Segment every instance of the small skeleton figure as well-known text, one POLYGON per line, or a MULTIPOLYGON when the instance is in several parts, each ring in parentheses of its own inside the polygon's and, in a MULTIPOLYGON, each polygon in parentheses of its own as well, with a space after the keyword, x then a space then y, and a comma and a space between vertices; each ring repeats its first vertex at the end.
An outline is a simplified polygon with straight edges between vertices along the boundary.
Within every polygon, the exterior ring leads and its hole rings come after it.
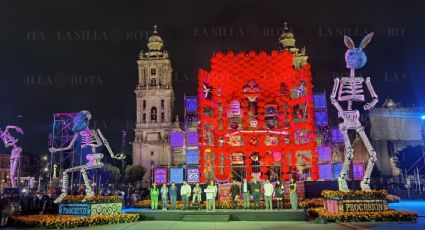
POLYGON ((64 199, 67 194, 68 186, 68 173, 77 171, 81 172, 86 190, 86 195, 84 201, 88 198, 94 196, 94 192, 93 191, 86 171, 92 169, 104 167, 101 161, 104 155, 101 153, 96 153, 96 148, 101 146, 105 146, 111 157, 117 159, 121 160, 125 159, 125 155, 122 153, 115 155, 110 147, 108 142, 103 135, 100 130, 89 129, 89 122, 92 117, 90 111, 81 111, 74 117, 72 131, 74 132, 74 136, 68 146, 63 148, 55 148, 53 147, 48 150, 52 153, 62 151, 70 150, 77 140, 80 135, 81 137, 81 149, 87 148, 91 148, 91 153, 86 155, 87 163, 88 164, 66 169, 63 173, 62 180, 62 193, 53 203, 60 203, 64 199))
MULTIPOLYGON (((338 125, 343 135, 345 145, 346 153, 343 166, 339 176, 338 182, 340 191, 349 191, 345 178, 350 164, 353 157, 353 150, 348 135, 348 130, 355 130, 360 136, 369 154, 369 158, 365 173, 361 183, 362 190, 370 190, 369 183, 372 170, 377 159, 376 154, 365 133, 364 129, 359 120, 360 114, 358 110, 353 110, 352 107, 353 102, 364 102, 365 100, 363 93, 363 89, 362 85, 365 80, 361 77, 355 77, 355 70, 361 68, 365 65, 367 60, 365 52, 363 50, 372 39, 373 33, 370 33, 364 37, 360 44, 359 48, 355 48, 354 43, 350 37, 344 35, 344 42, 348 49, 345 54, 345 58, 347 66, 350 70, 350 77, 335 78, 333 89, 331 96, 331 102, 336 108, 338 112, 338 116, 344 121, 338 125), (339 102, 342 102, 347 100, 348 106, 347 110, 343 110, 339 102), (336 99, 337 92, 339 97, 336 99)), ((378 96, 374 90, 369 77, 367 77, 365 83, 372 98, 371 102, 367 103, 363 106, 364 110, 369 110, 373 108, 378 101, 378 96)))
POLYGON ((16 145, 19 140, 19 139, 14 138, 9 132, 10 129, 14 129, 17 133, 23 134, 23 132, 21 128, 17 126, 9 126, 11 125, 7 126, 6 127, 4 131, 0 128, 0 138, 3 142, 6 148, 12 147, 12 149, 10 159, 10 171, 9 175, 12 189, 13 188, 17 188, 18 186, 18 179, 17 174, 18 170, 18 166, 20 159, 22 151, 22 148, 16 145))

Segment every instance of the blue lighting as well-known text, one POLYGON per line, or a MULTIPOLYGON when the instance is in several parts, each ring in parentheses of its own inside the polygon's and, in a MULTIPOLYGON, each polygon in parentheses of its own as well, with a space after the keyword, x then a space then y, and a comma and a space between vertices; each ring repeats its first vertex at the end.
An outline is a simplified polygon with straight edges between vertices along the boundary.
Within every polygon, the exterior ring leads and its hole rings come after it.
POLYGON ((425 120, 425 115, 422 115, 421 118, 423 120, 425 120))

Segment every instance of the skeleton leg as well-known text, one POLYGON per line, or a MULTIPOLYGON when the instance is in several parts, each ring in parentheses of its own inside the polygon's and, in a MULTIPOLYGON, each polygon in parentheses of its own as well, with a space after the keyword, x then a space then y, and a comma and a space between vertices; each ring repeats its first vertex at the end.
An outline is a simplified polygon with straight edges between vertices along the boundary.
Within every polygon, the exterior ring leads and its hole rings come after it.
POLYGON ((81 173, 83 178, 86 189, 86 195, 83 200, 83 202, 85 202, 87 198, 93 197, 94 195, 94 193, 91 186, 89 178, 88 178, 86 170, 87 170, 87 166, 83 166, 81 169, 81 173))
MULTIPOLYGON (((68 173, 77 171, 81 171, 85 166, 83 165, 81 166, 79 166, 67 169, 63 172, 62 181, 62 185, 61 192, 62 192, 54 202, 55 204, 58 203, 62 202, 62 201, 66 196, 68 191, 68 187, 69 177, 68 173)), ((84 178, 84 175, 83 176, 84 178)))
POLYGON ((363 126, 360 126, 357 130, 369 154, 369 158, 365 173, 362 181, 361 182, 361 186, 362 190, 370 190, 370 186, 369 185, 370 181, 370 177, 375 163, 377 159, 375 150, 373 148, 368 138, 365 133, 364 128, 363 126))
POLYGON ((18 165, 21 155, 22 149, 21 147, 17 147, 15 146, 12 150, 10 160, 10 175, 11 187, 13 188, 17 188, 18 186, 18 180, 17 175, 18 169, 18 165))
POLYGON ((62 200, 66 197, 68 189, 68 182, 69 178, 68 176, 68 172, 77 171, 78 169, 75 170, 71 169, 67 169, 63 172, 62 181, 62 185, 61 192, 62 192, 57 198, 54 202, 55 204, 58 203, 62 202, 62 200))
POLYGON ((346 127, 340 128, 343 135, 346 152, 345 158, 344 161, 338 180, 339 190, 344 192, 348 192, 349 191, 346 180, 346 176, 348 172, 349 166, 351 162, 353 155, 353 151, 348 135, 348 131, 346 127))
POLYGON ((12 189, 13 188, 17 188, 18 186, 17 169, 19 158, 18 159, 14 158, 16 159, 10 159, 10 171, 9 176, 12 189))

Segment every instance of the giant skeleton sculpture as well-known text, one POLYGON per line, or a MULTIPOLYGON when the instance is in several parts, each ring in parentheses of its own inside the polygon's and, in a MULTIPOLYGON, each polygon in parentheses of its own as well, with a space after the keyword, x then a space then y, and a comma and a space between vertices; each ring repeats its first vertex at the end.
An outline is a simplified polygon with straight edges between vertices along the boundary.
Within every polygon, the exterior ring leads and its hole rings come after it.
POLYGON ((364 102, 365 98, 363 94, 363 89, 362 85, 364 81, 373 100, 363 106, 363 110, 369 110, 373 108, 378 101, 378 96, 374 90, 369 77, 367 77, 365 81, 362 77, 355 77, 355 70, 361 68, 366 64, 367 60, 365 52, 363 50, 370 42, 373 36, 372 32, 363 38, 358 48, 355 47, 354 43, 350 37, 344 35, 344 42, 348 49, 345 54, 345 58, 347 66, 350 70, 350 77, 335 78, 331 97, 331 102, 337 109, 339 118, 343 120, 339 125, 339 129, 341 130, 344 140, 346 152, 343 166, 338 179, 339 190, 344 192, 349 191, 346 180, 346 176, 348 171, 349 166, 353 157, 353 149, 348 134, 348 130, 355 130, 360 136, 369 154, 369 158, 364 176, 361 182, 361 190, 370 190, 370 186, 369 186, 371 173, 375 162, 377 160, 375 151, 370 143, 362 125, 359 120, 360 115, 359 110, 353 110, 353 102, 364 102), (340 103, 345 101, 349 104, 347 110, 342 109, 340 103))
POLYGON ((101 161, 104 156, 102 153, 96 153, 96 148, 103 146, 105 146, 108 152, 112 158, 120 160, 124 160, 126 156, 122 153, 115 155, 110 147, 108 142, 103 135, 99 129, 95 130, 89 128, 89 122, 92 117, 90 111, 81 111, 74 117, 72 130, 74 133, 73 139, 72 139, 67 147, 61 148, 55 148, 53 147, 48 150, 53 153, 56 152, 70 150, 73 146, 79 137, 81 135, 81 149, 91 148, 91 153, 86 156, 87 161, 88 161, 86 165, 82 165, 66 169, 63 173, 62 180, 62 186, 61 195, 53 203, 59 203, 66 197, 68 189, 68 184, 69 180, 68 173, 80 171, 83 178, 86 190, 86 194, 84 201, 88 198, 95 196, 91 186, 90 181, 87 174, 87 170, 89 170, 103 167, 103 163, 101 161))
POLYGON ((10 159, 10 171, 9 176, 12 188, 17 188, 18 186, 18 175, 17 175, 20 158, 21 158, 22 148, 16 145, 19 140, 19 139, 14 138, 9 132, 10 129, 14 129, 17 133, 23 134, 23 132, 21 128, 17 126, 6 126, 5 130, 4 131, 0 129, 0 138, 3 142, 6 148, 12 147, 12 149, 10 159))

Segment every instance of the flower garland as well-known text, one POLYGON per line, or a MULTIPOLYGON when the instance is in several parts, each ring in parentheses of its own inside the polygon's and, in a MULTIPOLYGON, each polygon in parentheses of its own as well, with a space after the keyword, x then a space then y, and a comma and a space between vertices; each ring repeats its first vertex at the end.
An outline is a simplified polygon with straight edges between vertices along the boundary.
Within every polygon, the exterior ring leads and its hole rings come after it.
POLYGON ((110 215, 93 215, 89 217, 85 218, 72 216, 58 215, 34 215, 16 216, 12 216, 11 221, 15 226, 32 227, 50 229, 56 229, 73 228, 78 227, 99 225, 112 224, 134 222, 138 221, 140 217, 139 214, 114 214, 110 215))
MULTIPOLYGON (((92 196, 94 197, 89 197, 84 203, 113 203, 122 202, 122 197, 120 196, 92 196)), ((86 197, 83 195, 69 195, 65 197, 65 199, 61 202, 66 204, 75 203, 83 203, 83 200, 86 197)))
POLYGON ((417 213, 413 212, 404 211, 388 210, 380 212, 330 212, 323 208, 312 208, 308 210, 308 214, 315 218, 320 217, 326 222, 359 222, 382 221, 416 221, 417 217, 417 213))
POLYGON ((362 190, 345 192, 339 191, 328 190, 324 190, 323 192, 322 190, 321 196, 326 199, 339 200, 344 200, 357 199, 361 200, 366 199, 386 199, 388 192, 387 190, 378 190, 364 191, 362 190))

